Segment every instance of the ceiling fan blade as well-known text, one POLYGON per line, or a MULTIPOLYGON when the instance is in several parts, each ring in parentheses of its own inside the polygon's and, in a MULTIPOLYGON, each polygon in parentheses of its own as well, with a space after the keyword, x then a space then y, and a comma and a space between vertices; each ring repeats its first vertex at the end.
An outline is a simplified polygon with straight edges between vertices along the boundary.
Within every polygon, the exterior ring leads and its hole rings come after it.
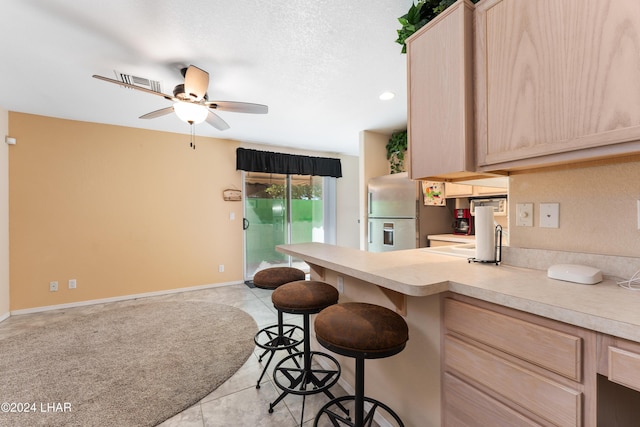
POLYGON ((208 111, 208 116, 207 114, 206 122, 221 131, 223 131, 230 128, 230 126, 220 117, 214 113, 210 111, 208 111))
POLYGON ((193 96, 197 102, 202 99, 206 94, 209 82, 209 73, 195 66, 191 65, 187 68, 185 75, 185 81, 184 85, 185 93, 193 96))
POLYGON ((151 119, 169 114, 174 112, 174 109, 172 105, 171 107, 167 107, 162 109, 156 110, 139 117, 141 119, 151 119))
POLYGON ((162 97, 168 100, 175 100, 172 96, 167 95, 160 92, 153 91, 145 88, 130 84, 122 82, 121 81, 105 77, 98 75, 93 75, 94 78, 115 84, 147 93, 162 97))
POLYGON ((268 106, 260 104, 248 103, 243 102, 223 101, 210 101, 205 103, 211 108, 220 110, 225 111, 241 113, 264 114, 268 113, 268 106))

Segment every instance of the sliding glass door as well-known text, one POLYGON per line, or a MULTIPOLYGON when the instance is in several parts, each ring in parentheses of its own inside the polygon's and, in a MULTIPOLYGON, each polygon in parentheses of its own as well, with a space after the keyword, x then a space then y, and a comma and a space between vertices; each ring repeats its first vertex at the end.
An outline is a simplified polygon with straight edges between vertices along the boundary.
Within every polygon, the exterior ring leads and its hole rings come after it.
MULTIPOLYGON (((326 241, 326 215, 324 183, 328 178, 312 176, 272 174, 267 173, 243 172, 244 188, 244 276, 244 280, 251 280, 256 272, 266 268, 277 266, 293 266, 308 271, 308 266, 302 261, 277 252, 274 248, 280 244, 291 243, 322 242, 326 241)), ((332 193, 329 197, 336 197, 332 193)))

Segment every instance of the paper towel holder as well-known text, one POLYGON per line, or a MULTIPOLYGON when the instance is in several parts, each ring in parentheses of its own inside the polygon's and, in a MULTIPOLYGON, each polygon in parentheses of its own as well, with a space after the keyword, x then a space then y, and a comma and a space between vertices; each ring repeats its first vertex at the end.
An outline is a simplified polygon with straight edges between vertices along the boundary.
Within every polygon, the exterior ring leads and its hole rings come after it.
POLYGON ((496 225, 495 230, 495 249, 494 253, 495 257, 495 260, 480 260, 473 257, 468 259, 468 263, 474 262, 481 263, 494 263, 498 266, 501 261, 502 247, 502 240, 503 230, 501 225, 496 225))

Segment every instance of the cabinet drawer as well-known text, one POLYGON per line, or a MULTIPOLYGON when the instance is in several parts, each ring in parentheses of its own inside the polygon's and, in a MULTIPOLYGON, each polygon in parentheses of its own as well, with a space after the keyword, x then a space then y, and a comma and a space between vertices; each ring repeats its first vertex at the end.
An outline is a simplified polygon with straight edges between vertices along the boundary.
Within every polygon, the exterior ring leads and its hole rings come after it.
POLYGON ((581 381, 582 373, 582 338, 571 335, 488 310, 450 299, 445 299, 445 327, 450 330, 469 337, 477 341, 566 377, 575 381, 581 381))
POLYGON ((609 346, 608 351, 609 364, 608 369, 608 376, 609 380, 624 386, 640 391, 640 354, 615 347, 609 346))
POLYGON ((445 405, 444 410, 444 426, 463 426, 475 427, 498 426, 512 427, 529 426, 541 426, 505 405, 450 374, 445 374, 443 378, 443 385, 445 405))
POLYGON ((447 335, 444 340, 445 368, 447 372, 454 372, 475 383, 480 384, 503 397, 506 402, 511 402, 558 426, 582 426, 582 393, 555 382, 451 336, 447 335))

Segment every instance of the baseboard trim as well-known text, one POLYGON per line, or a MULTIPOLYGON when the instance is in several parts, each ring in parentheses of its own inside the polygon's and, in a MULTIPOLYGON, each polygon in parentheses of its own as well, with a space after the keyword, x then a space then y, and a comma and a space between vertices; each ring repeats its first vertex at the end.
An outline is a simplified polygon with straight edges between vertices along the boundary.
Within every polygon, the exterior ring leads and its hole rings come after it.
POLYGON ((6 313, 5 313, 1 315, 0 316, 0 322, 1 322, 9 318, 11 314, 12 313, 8 312, 6 313))
MULTIPOLYGON (((77 302, 38 307, 16 310, 12 311, 6 315, 7 319, 10 315, 20 315, 63 309, 113 302, 129 300, 178 293, 234 285, 243 283, 243 281, 234 281, 232 282, 226 282, 189 287, 135 294, 100 299, 81 301, 77 302)), ((0 317, 0 321, 5 320, 0 317)))

